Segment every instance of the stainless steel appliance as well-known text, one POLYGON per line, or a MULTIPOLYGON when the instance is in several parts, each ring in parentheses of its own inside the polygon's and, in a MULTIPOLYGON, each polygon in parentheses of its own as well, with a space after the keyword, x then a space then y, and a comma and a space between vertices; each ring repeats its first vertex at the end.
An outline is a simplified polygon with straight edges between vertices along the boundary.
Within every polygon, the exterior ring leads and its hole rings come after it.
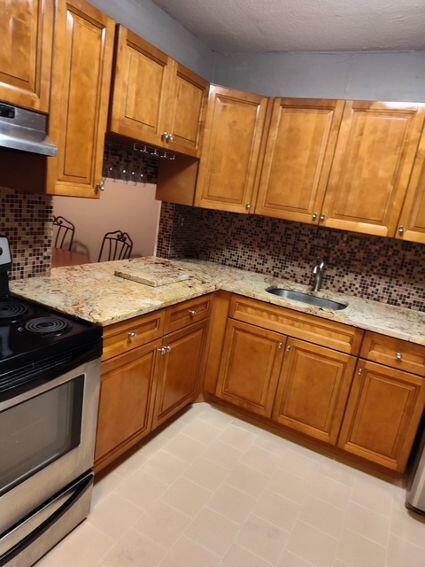
POLYGON ((52 310, 9 294, 6 269, 10 267, 11 261, 7 239, 0 238, 0 566, 27 567, 34 563, 87 516, 90 507, 99 391, 101 343, 101 327, 64 316, 52 310))
POLYGON ((408 486, 406 502, 406 506, 414 511, 425 515, 425 417, 423 423, 422 434, 417 447, 416 457, 415 458, 412 465, 408 486))

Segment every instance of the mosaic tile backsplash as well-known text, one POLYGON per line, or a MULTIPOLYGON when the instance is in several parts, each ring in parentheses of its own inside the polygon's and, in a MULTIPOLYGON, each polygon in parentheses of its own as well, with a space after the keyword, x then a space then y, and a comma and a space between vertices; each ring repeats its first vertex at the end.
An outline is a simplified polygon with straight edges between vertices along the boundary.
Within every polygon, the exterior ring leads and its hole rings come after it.
POLYGON ((188 257, 217 262, 222 264, 293 280, 303 284, 310 284, 312 267, 320 256, 327 264, 322 288, 425 312, 425 246, 417 244, 328 229, 257 216, 231 213, 162 203, 157 252, 159 257, 181 258, 188 257))
POLYGON ((52 244, 52 208, 51 197, 42 195, 30 195, 18 193, 11 189, 0 187, 0 235, 8 236, 13 259, 13 267, 10 275, 13 279, 17 279, 48 274, 51 266, 52 244))

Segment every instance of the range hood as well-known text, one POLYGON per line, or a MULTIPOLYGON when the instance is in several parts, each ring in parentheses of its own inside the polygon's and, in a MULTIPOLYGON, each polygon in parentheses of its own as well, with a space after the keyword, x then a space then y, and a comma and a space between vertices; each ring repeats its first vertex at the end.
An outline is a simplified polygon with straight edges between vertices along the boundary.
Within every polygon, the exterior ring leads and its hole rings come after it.
POLYGON ((31 153, 48 156, 57 156, 57 148, 49 139, 47 135, 47 116, 43 114, 2 103, 0 103, 0 148, 4 147, 31 153))

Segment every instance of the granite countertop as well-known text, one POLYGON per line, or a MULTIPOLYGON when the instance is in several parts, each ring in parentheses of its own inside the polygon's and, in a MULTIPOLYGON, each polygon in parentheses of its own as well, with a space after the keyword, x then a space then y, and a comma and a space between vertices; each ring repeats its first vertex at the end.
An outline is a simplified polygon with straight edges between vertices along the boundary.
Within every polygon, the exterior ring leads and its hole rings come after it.
POLYGON ((309 291, 307 286, 287 280, 259 274, 210 262, 194 260, 167 260, 151 257, 129 260, 80 265, 52 269, 51 276, 33 278, 11 282, 11 290, 18 295, 92 322, 107 325, 137 316, 221 289, 302 312, 416 343, 425 345, 425 313, 324 290, 313 295, 349 304, 345 310, 332 311, 279 297, 264 291, 271 285, 302 291, 309 291), (147 268, 151 263, 163 265, 165 273, 168 266, 175 275, 176 268, 191 274, 190 279, 155 288, 118 277, 113 274, 135 263, 147 268))

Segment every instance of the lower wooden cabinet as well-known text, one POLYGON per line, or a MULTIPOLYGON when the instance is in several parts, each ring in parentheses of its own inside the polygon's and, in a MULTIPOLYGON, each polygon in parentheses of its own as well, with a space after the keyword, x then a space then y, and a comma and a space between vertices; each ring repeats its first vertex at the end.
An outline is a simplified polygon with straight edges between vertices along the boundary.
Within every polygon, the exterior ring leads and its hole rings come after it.
POLYGON ((354 357, 303 341, 292 339, 288 339, 283 367, 273 411, 273 419, 279 423, 330 444, 336 444, 352 379, 356 361, 354 357))
POLYGON ((108 463, 112 461, 116 455, 122 453, 132 441, 140 439, 149 433, 151 429, 157 370, 156 360, 157 350, 161 345, 161 341, 155 341, 144 346, 134 349, 127 353, 116 357, 104 363, 102 371, 97 436, 95 460, 97 469, 100 462, 108 463))
POLYGON ((260 328, 249 324, 229 319, 227 325, 220 371, 216 389, 216 395, 226 401, 262 416, 270 417, 283 356, 286 337, 278 333, 260 328))
POLYGON ((418 376, 371 362, 359 360, 338 444, 342 449, 393 470, 400 472, 404 471, 424 408, 425 398, 425 380, 418 376))
POLYGON ((199 391, 199 380, 203 369, 205 344, 208 325, 207 320, 171 334, 164 337, 158 360, 158 383, 153 422, 154 427, 161 424, 184 407, 194 401, 199 391))

